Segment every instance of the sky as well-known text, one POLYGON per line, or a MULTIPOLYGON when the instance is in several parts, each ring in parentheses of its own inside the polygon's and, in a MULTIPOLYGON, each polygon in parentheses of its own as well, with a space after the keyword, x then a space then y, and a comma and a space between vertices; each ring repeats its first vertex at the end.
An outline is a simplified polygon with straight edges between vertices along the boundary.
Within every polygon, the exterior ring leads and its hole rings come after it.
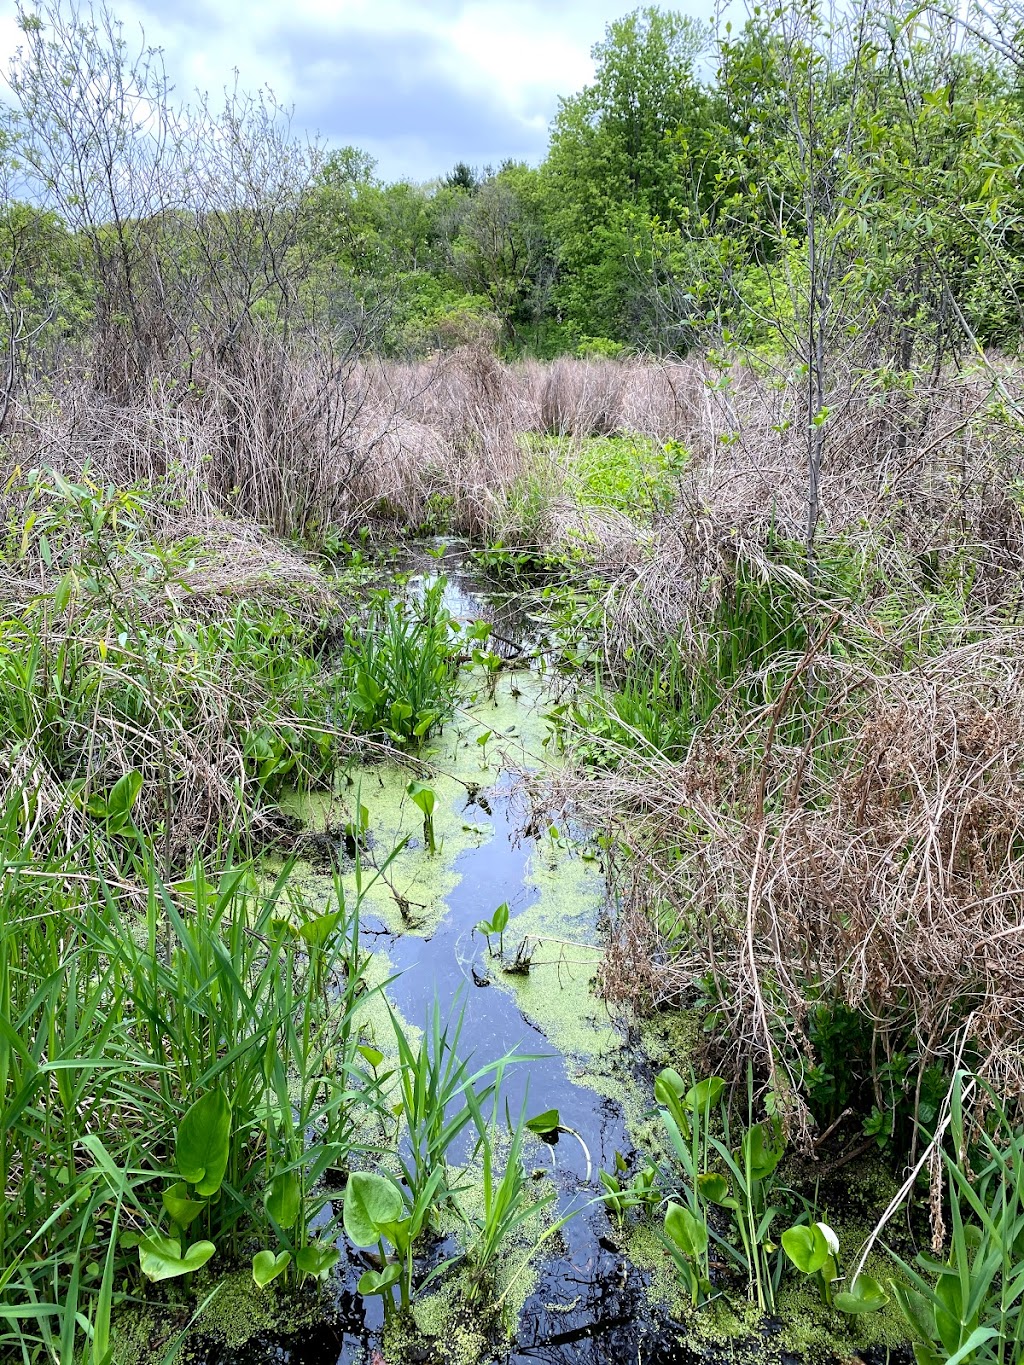
MULTIPOLYGON (((460 160, 477 167, 511 158, 536 163, 543 155, 559 96, 574 93, 592 77, 590 48, 603 37, 605 24, 634 8, 638 0, 367 0, 112 0, 111 8, 123 20, 125 37, 137 43, 141 27, 148 42, 164 49, 166 65, 179 95, 187 96, 197 89, 219 92, 238 69, 242 88, 269 85, 281 101, 294 107, 296 128, 323 136, 331 145, 355 145, 376 157, 381 178, 424 181, 447 172, 460 160)), ((4 68, 17 43, 13 0, 0 0, 0 68, 4 68)))

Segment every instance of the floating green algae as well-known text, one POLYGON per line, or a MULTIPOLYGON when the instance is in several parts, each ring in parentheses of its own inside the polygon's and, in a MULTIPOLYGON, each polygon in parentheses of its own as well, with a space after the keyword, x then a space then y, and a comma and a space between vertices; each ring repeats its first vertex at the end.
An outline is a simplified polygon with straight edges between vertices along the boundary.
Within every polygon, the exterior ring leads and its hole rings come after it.
MULTIPOLYGON (((340 879, 350 904, 360 899, 363 912, 375 915, 390 932, 431 936, 448 911, 447 901, 461 880, 456 865, 463 852, 484 846, 494 835, 493 825, 475 799, 494 784, 502 768, 534 766, 548 731, 542 713, 543 689, 533 675, 517 676, 500 684, 492 697, 484 685, 443 733, 412 758, 404 756, 364 766, 341 776, 334 792, 289 795, 283 803, 288 813, 300 818, 312 833, 336 832, 366 826, 358 870, 350 865, 340 879), (431 787, 437 800, 433 816, 436 852, 431 854, 424 837, 424 816, 407 791, 412 780, 431 787)), ((314 899, 332 895, 333 880, 301 862, 294 873, 296 882, 314 899)))

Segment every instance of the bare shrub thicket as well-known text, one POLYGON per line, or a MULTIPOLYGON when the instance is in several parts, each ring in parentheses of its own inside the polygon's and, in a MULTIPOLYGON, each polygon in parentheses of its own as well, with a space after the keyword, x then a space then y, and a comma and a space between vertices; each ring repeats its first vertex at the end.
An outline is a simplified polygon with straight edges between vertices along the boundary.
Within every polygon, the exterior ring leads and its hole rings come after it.
MULTIPOLYGON (((1009 601, 1020 591, 1024 535, 1022 488, 1024 450, 1015 419, 1007 416, 1005 394, 1018 380, 979 369, 972 373, 946 375, 895 395, 879 387, 871 373, 851 372, 835 389, 820 490, 819 549, 826 557, 836 546, 864 584, 875 584, 879 598, 899 592, 909 625, 916 610, 932 617, 945 607, 947 594, 964 594, 971 618, 1009 601)), ((653 553, 630 561, 608 590, 606 650, 612 663, 638 648, 682 637, 698 650, 717 605, 730 590, 740 563, 767 581, 784 576, 805 590, 808 568, 782 564, 769 550, 773 541, 801 542, 805 536, 807 479, 798 385, 739 366, 724 378, 693 366, 688 415, 676 431, 691 453, 672 511, 657 522, 653 553)))
POLYGON ((554 795, 631 850, 612 870, 620 907, 602 977, 607 994, 647 1007, 681 1002, 711 988, 737 1065, 753 1054, 766 1065, 797 1129, 808 1119, 799 1096, 802 1072, 813 1060, 804 1024, 813 1005, 841 1001, 875 1020, 878 1060, 915 1039, 919 1074, 930 1061, 968 1054, 1005 1089, 1024 1093, 1024 951, 1020 921, 1024 892, 1024 801, 1020 605, 1024 583, 1023 442, 1014 412, 1020 382, 1007 368, 980 368, 889 392, 864 372, 851 371, 834 391, 820 481, 821 515, 812 556, 805 554, 807 474, 797 386, 739 368, 696 389, 692 424, 679 433, 692 452, 674 507, 657 523, 651 553, 623 564, 605 600, 605 649, 611 673, 632 658, 659 659, 671 640, 698 678, 714 672, 722 605, 735 600, 739 573, 800 604, 810 641, 806 651, 758 661, 735 683, 720 683, 720 700, 681 761, 670 761, 641 739, 610 752, 610 771, 574 771, 559 778, 554 795), (791 723, 799 702, 809 708, 799 727, 791 723))
POLYGON ((563 778, 563 792, 589 819, 621 838, 634 855, 622 875, 623 906, 602 975, 608 994, 648 1005, 686 1002, 699 981, 711 978, 736 1062, 754 1054, 770 1067, 778 1093, 791 1095, 798 1122, 801 1069, 813 1061, 803 1026, 811 1007, 839 1000, 870 1015, 877 1029, 879 1063, 910 1036, 917 1040, 921 1066, 966 1048, 1003 1087, 1024 1092, 1024 970, 1020 918, 1024 881, 1024 717, 1021 631, 1008 629, 1000 637, 949 649, 912 672, 891 673, 815 660, 816 683, 827 680, 829 696, 800 746, 771 741, 783 702, 758 714, 732 715, 700 736, 682 763, 628 750, 614 773, 578 783, 563 778))

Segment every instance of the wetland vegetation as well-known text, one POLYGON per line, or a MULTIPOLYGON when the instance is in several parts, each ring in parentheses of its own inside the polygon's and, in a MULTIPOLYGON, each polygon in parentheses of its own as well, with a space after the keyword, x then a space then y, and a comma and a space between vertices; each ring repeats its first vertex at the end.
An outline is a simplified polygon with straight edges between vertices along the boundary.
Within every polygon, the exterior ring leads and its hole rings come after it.
POLYGON ((1024 634, 1024 384, 1020 363, 1020 16, 794 6, 710 33, 668 11, 641 9, 607 30, 588 89, 562 102, 547 161, 420 186, 383 186, 364 157, 303 144, 269 96, 175 104, 154 51, 134 56, 110 13, 24 8, 0 131, 0 1353, 22 1365, 588 1361, 1011 1365, 1024 1357, 1024 957, 1024 634))

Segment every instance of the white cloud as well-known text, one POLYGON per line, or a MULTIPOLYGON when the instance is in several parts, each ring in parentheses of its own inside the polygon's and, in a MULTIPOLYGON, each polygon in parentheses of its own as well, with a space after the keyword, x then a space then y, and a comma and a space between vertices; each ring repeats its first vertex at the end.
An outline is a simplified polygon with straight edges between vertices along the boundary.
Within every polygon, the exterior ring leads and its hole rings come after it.
MULTIPOLYGON (((148 41, 165 49, 167 65, 179 94, 187 95, 197 88, 214 92, 231 83, 237 67, 243 89, 268 84, 283 101, 294 104, 297 127, 325 133, 332 142, 361 145, 377 156, 383 176, 428 178, 449 168, 457 158, 476 164, 512 156, 536 160, 543 155, 549 123, 560 96, 580 88, 593 73, 589 52, 609 21, 630 10, 635 0, 322 0, 119 0, 112 1, 131 41, 143 27, 148 41)), ((0 61, 9 56, 18 42, 13 15, 0 15, 0 61)))

